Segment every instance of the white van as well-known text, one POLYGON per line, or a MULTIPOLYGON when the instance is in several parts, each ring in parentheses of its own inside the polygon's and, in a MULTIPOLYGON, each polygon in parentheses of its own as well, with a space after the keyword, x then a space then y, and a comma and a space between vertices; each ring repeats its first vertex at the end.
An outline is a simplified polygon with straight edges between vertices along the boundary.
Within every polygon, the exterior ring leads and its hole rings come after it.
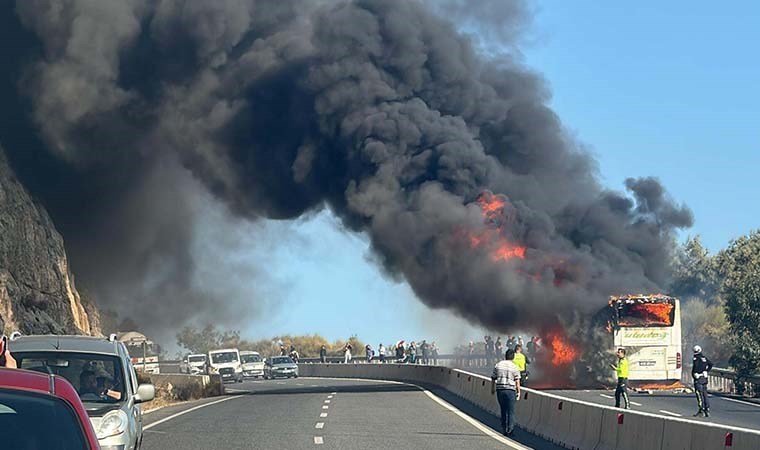
POLYGON ((213 350, 208 353, 209 358, 208 362, 209 374, 220 374, 223 381, 232 381, 243 382, 243 373, 239 349, 233 348, 231 349, 225 349, 213 350))
POLYGON ((258 352, 252 351, 241 351, 240 353, 244 377, 263 377, 264 373, 264 360, 258 352))

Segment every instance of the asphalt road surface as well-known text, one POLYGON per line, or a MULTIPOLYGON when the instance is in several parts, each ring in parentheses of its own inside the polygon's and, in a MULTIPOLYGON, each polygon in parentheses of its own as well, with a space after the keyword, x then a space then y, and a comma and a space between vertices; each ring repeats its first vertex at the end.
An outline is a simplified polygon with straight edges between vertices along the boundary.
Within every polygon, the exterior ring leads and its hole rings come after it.
POLYGON ((299 378, 287 380, 259 380, 226 385, 233 394, 165 408, 145 415, 144 450, 203 449, 310 449, 314 448, 403 450, 450 449, 476 448, 481 449, 529 448, 555 450, 559 447, 518 430, 513 442, 498 434, 499 419, 472 406, 443 391, 425 392, 413 386, 399 383, 352 380, 299 378))
MULTIPOLYGON (((629 397, 632 402, 631 409, 669 417, 678 417, 709 422, 722 425, 752 429, 756 430, 760 429, 760 404, 717 395, 710 394, 711 418, 696 418, 692 415, 698 411, 696 396, 692 393, 674 393, 666 392, 650 394, 642 393, 635 393, 629 390, 629 397)), ((607 406, 615 406, 614 390, 545 390, 551 393, 570 398, 607 406)), ((464 370, 490 377, 490 369, 481 368, 464 368, 464 370)))
MULTIPOLYGON (((691 416, 698 410, 695 394, 656 393, 652 394, 628 392, 631 403, 631 409, 671 417, 680 417, 730 426, 760 430, 760 404, 714 395, 710 395, 710 418, 695 418, 691 416)), ((548 392, 562 396, 603 405, 614 406, 614 390, 553 390, 548 392)))

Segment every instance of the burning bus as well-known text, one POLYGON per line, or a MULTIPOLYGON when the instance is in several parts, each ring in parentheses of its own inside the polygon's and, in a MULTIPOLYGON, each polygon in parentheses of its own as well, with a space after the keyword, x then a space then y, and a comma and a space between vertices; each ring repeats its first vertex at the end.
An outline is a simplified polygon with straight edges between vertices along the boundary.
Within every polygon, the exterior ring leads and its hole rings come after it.
POLYGON ((660 294, 654 295, 633 295, 610 297, 609 304, 611 315, 609 328, 613 335, 614 348, 622 347, 626 349, 630 367, 629 380, 634 384, 653 383, 665 385, 681 381, 682 364, 680 305, 678 299, 660 294))
POLYGON ((135 331, 118 333, 118 340, 125 344, 134 366, 137 371, 142 371, 147 373, 156 374, 160 374, 159 359, 159 351, 158 346, 144 335, 135 331))

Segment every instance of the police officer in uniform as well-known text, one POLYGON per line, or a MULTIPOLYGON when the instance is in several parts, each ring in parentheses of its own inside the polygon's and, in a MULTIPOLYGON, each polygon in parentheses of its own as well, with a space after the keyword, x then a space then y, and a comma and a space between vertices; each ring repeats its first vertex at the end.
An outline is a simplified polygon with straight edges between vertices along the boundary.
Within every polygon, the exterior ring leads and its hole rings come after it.
POLYGON ((699 345, 695 345, 693 349, 694 354, 693 359, 692 372, 692 376, 694 380, 694 387, 699 409, 693 417, 709 417, 709 400, 707 392, 708 378, 708 373, 714 365, 702 353, 702 349, 699 345))
POLYGON ((624 409, 630 409, 630 404, 627 392, 627 384, 629 373, 629 362, 626 356, 626 350, 623 348, 618 348, 616 354, 618 360, 617 364, 610 364, 610 367, 616 371, 617 379, 617 386, 615 392, 615 398, 616 402, 615 407, 619 408, 620 406, 621 396, 624 400, 624 409))

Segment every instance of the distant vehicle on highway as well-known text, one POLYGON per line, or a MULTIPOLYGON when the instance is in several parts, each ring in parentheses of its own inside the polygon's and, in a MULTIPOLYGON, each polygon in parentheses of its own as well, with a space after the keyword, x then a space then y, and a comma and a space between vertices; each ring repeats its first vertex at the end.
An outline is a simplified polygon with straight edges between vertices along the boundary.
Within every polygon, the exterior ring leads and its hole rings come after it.
POLYGON ((609 305, 612 309, 613 345, 617 348, 622 347, 626 349, 629 362, 629 382, 639 382, 633 384, 657 383, 665 385, 681 381, 682 366, 680 303, 678 299, 660 294, 655 295, 630 295, 610 298, 609 305))
POLYGON ((263 377, 264 373, 264 360, 258 352, 250 351, 241 351, 240 355, 242 363, 243 373, 243 377, 263 377))
POLYGON ((159 357, 159 352, 156 344, 141 333, 135 331, 131 331, 117 334, 118 340, 125 344, 134 366, 136 370, 152 374, 160 374, 159 357))
POLYGON ((0 427, 3 431, 2 440, 3 448, 14 449, 34 448, 60 450, 100 449, 96 435, 87 413, 74 387, 64 377, 24 370, 0 368, 0 427))
POLYGON ((275 356, 267 359, 264 368, 264 379, 274 379, 278 377, 290 378, 292 377, 297 378, 299 374, 298 365, 288 356, 275 356))
POLYGON ((207 355, 203 354, 190 354, 185 356, 181 362, 179 367, 180 373, 192 374, 194 375, 207 373, 207 355))
POLYGON ((243 372, 239 350, 236 348, 229 348, 227 349, 213 350, 209 352, 208 370, 210 374, 220 374, 223 381, 232 381, 243 382, 243 372))
MULTIPOLYGON (((105 338, 74 336, 45 335, 41 336, 22 336, 13 341, 13 354, 20 368, 62 376, 75 387, 91 421, 101 448, 132 450, 139 449, 143 434, 141 403, 153 400, 155 393, 154 386, 150 384, 138 384, 136 374, 125 344, 117 340, 115 335, 105 338)), ((48 433, 47 428, 37 428, 48 433)))

